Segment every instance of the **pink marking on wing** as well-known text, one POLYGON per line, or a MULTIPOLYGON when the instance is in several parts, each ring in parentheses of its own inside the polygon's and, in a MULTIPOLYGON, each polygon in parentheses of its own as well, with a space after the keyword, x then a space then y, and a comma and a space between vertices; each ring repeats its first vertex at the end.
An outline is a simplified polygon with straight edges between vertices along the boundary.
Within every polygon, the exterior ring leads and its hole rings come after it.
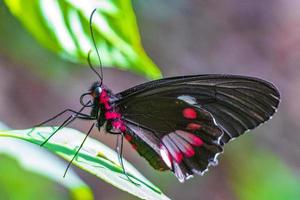
POLYGON ((181 137, 174 133, 171 133, 170 136, 176 144, 176 145, 180 150, 182 152, 188 157, 192 157, 195 153, 195 152, 192 146, 185 140, 181 137))
POLYGON ((184 131, 180 130, 176 130, 175 132, 182 137, 191 144, 195 146, 199 146, 203 145, 204 141, 203 143, 203 140, 194 134, 184 131))
POLYGON ((167 166, 171 169, 172 169, 172 159, 170 154, 166 147, 164 145, 160 145, 160 153, 163 160, 167 166))
POLYGON ((167 135, 165 136, 164 136, 162 140, 163 142, 163 143, 169 152, 177 163, 180 163, 182 161, 183 157, 183 155, 179 148, 175 145, 174 141, 172 141, 172 139, 167 135))
POLYGON ((121 117, 120 113, 115 112, 111 112, 109 111, 105 113, 105 118, 108 119, 117 119, 121 117))
POLYGON ((188 130, 194 130, 192 131, 200 129, 202 126, 199 124, 193 123, 189 123, 186 128, 188 130))
POLYGON ((183 154, 180 152, 175 152, 174 156, 172 153, 172 155, 173 157, 177 163, 180 163, 181 162, 183 158, 183 154))
POLYGON ((196 113, 195 109, 191 108, 186 108, 184 109, 183 109, 182 113, 185 118, 188 119, 196 119, 197 117, 197 111, 196 113))
POLYGON ((193 139, 193 143, 192 144, 196 146, 202 146, 204 143, 202 139, 194 135, 191 135, 191 136, 193 139))
POLYGON ((187 144, 184 152, 183 150, 184 154, 188 157, 191 157, 195 155, 195 152, 193 148, 191 147, 193 146, 188 145, 187 144))

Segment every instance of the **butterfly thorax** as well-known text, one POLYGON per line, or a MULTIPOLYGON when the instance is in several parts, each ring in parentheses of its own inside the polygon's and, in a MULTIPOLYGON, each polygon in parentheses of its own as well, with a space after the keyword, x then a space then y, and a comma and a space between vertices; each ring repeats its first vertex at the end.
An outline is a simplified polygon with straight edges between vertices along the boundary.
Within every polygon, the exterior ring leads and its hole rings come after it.
POLYGON ((106 89, 103 89, 103 90, 100 96, 99 101, 101 106, 102 112, 104 115, 103 119, 106 121, 107 121, 107 130, 110 132, 123 132, 123 134, 126 130, 126 128, 122 119, 122 118, 121 114, 117 111, 115 106, 113 104, 112 105, 110 100, 114 98, 114 97, 113 93, 106 89))
MULTIPOLYGON (((94 97, 94 105, 92 111, 92 115, 97 116, 97 120, 99 129, 106 123, 106 130, 111 133, 124 133, 126 130, 121 114, 118 112, 116 108, 112 102, 112 100, 116 98, 114 94, 108 89, 104 86, 99 86, 98 87, 100 87, 100 91, 99 95, 95 96, 94 97)), ((94 88, 94 91, 96 91, 97 87, 96 85, 96 88, 94 88)))

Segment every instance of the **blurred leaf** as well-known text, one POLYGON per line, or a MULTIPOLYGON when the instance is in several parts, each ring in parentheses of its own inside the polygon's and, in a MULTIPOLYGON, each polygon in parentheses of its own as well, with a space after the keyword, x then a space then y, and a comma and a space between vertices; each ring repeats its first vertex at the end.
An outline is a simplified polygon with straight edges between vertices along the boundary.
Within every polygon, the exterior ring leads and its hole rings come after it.
POLYGON ((19 162, 9 155, 0 153, 0 200, 31 200, 35 199, 52 200, 62 200, 71 199, 66 190, 62 187, 51 180, 43 176, 25 168, 21 166, 19 162))
MULTIPOLYGON (((87 63, 86 59, 88 51, 93 48, 92 42, 89 31, 89 18, 93 9, 98 8, 97 13, 95 13, 93 20, 93 24, 96 42, 99 49, 102 61, 105 66, 113 66, 122 69, 131 70, 144 75, 152 79, 161 77, 160 71, 157 67, 147 55, 142 47, 135 16, 131 4, 131 0, 88 0, 84 1, 76 0, 29 0, 31 2, 19 0, 4 0, 11 11, 34 36, 41 43, 46 47, 73 62, 87 63)), ((95 52, 92 57, 93 62, 98 62, 95 52)))
MULTIPOLYGON (((3 161, 1 166, 7 169, 21 168, 25 171, 31 171, 30 175, 31 174, 35 173, 61 184, 70 190, 72 199, 79 200, 83 199, 88 200, 93 200, 93 195, 90 189, 77 175, 72 169, 68 173, 68 178, 64 178, 61 172, 65 170, 66 166, 64 163, 47 151, 35 145, 22 141, 12 138, 0 138, 0 154, 5 154, 10 156, 11 161, 3 161), (18 167, 11 168, 7 163, 18 162, 18 167)), ((25 176, 28 178, 21 177, 21 171, 17 177, 15 173, 10 171, 12 173, 5 173, 10 175, 14 175, 13 179, 17 182, 22 182, 21 178, 27 180, 25 181, 35 179, 28 174, 25 176)), ((0 122, 0 129, 8 129, 7 126, 0 122)), ((41 177, 39 181, 43 182, 41 177)), ((36 188, 34 188, 34 192, 36 193, 36 188)), ((15 187, 10 189, 15 190, 15 187)))
MULTIPOLYGON (((88 172, 125 191, 143 199, 155 200, 164 199, 169 199, 161 191, 144 177, 129 163, 124 159, 125 170, 135 184, 128 180, 126 176, 123 172, 122 167, 120 166, 116 152, 112 150, 103 144, 91 138, 88 138, 83 147, 74 161, 73 164, 88 172)), ((85 135, 73 129, 65 128, 58 132, 49 142, 45 144, 46 148, 54 152, 69 161, 70 161, 81 143, 85 135)), ((41 128, 37 128, 24 130, 14 130, 0 131, 0 136, 5 136, 19 138, 36 144, 40 144, 56 129, 53 127, 45 127, 41 128)))
POLYGON ((237 148, 231 153, 243 151, 236 156, 229 158, 230 162, 231 175, 233 184, 233 188, 235 192, 240 200, 250 200, 259 199, 266 200, 270 199, 275 200, 295 200, 300 198, 300 178, 294 175, 283 162, 279 160, 276 156, 271 153, 262 150, 257 147, 257 145, 249 143, 239 143, 239 151, 237 148))

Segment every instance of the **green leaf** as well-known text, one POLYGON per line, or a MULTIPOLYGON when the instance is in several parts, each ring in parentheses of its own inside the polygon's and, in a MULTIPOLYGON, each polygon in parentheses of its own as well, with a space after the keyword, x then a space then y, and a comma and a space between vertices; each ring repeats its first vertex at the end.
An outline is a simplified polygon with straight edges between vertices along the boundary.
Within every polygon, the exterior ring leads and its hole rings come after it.
POLYGON ((0 200, 31 200, 35 199, 52 200, 62 200, 71 199, 66 190, 62 186, 43 176, 29 170, 20 165, 18 161, 11 156, 6 154, 1 153, 0 156, 0 200))
MULTIPOLYGON (((61 56, 73 62, 87 63, 86 59, 88 51, 93 48, 92 42, 89 31, 89 18, 93 9, 98 8, 93 19, 93 23, 95 38, 104 66, 110 67, 114 66, 126 70, 131 70, 152 79, 162 77, 158 68, 147 55, 142 46, 135 16, 130 0, 88 0, 84 1, 76 0, 31 0, 31 2, 19 0, 4 0, 10 10, 33 35, 39 42, 49 49, 57 53, 61 56)), ((95 52, 92 57, 92 62, 98 62, 95 52)))
POLYGON ((258 148, 257 145, 249 143, 240 143, 238 149, 233 150, 232 153, 241 152, 237 156, 229 158, 230 162, 231 176, 234 190, 240 200, 266 199, 279 200, 292 200, 299 199, 300 195, 300 178, 294 175, 287 166, 274 155, 271 153, 258 148))
MULTIPOLYGON (((156 200, 163 199, 161 200, 168 199, 161 191, 138 172, 130 163, 123 159, 126 171, 131 180, 135 182, 135 185, 126 177, 121 166, 120 166, 116 152, 112 150, 103 144, 91 138, 88 138, 83 147, 74 161, 73 164, 115 186, 142 199, 156 200)), ((85 135, 76 130, 68 128, 64 128, 57 133, 49 142, 45 144, 45 147, 69 161, 70 161, 81 143, 85 135)), ((22 139, 36 144, 40 144, 57 128, 53 127, 45 127, 41 128, 36 128, 24 130, 12 130, 0 131, 0 136, 7 136, 22 139)))
MULTIPOLYGON (((63 178, 61 172, 65 170, 66 167, 64 163, 56 157, 44 149, 30 143, 13 138, 0 138, 0 154, 3 155, 3 154, 8 155, 16 161, 24 170, 29 171, 33 173, 38 174, 51 180, 61 184, 70 190, 72 199, 79 200, 83 199, 88 200, 93 200, 93 195, 91 189, 85 184, 73 170, 68 171, 68 178, 63 178)), ((8 129, 7 126, 0 122, 0 129, 8 129)), ((7 163, 1 165, 8 168, 7 163)))

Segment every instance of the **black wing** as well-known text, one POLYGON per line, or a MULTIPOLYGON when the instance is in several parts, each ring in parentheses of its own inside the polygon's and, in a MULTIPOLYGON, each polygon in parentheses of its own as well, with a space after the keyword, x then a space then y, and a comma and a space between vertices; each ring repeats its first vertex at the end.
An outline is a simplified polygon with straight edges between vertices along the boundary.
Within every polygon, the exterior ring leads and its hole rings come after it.
POLYGON ((132 99, 131 103, 126 105, 126 107, 119 107, 121 113, 127 128, 125 137, 142 156, 147 159, 154 168, 160 170, 172 170, 181 182, 183 181, 194 173, 202 175, 209 165, 217 164, 216 156, 223 150, 220 142, 223 132, 215 123, 211 114, 199 107, 192 106, 179 99, 151 96, 146 99, 132 99))
MULTIPOLYGON (((180 135, 177 131, 184 131, 198 137, 205 142, 203 146, 193 148, 198 157, 200 149, 203 151, 199 158, 193 156, 187 160, 185 155, 183 161, 185 166, 183 167, 180 162, 173 162, 171 168, 175 173, 179 179, 183 179, 192 174, 191 170, 195 168, 202 173, 208 164, 215 162, 215 155, 222 151, 222 145, 231 139, 236 137, 266 121, 274 114, 279 103, 280 96, 278 91, 272 84, 260 79, 242 76, 230 75, 197 75, 195 76, 187 76, 167 78, 146 83, 132 88, 118 94, 118 100, 114 102, 123 116, 127 124, 130 134, 138 138, 138 144, 145 143, 141 146, 148 146, 152 157, 151 159, 143 155, 153 167, 153 158, 162 162, 161 153, 161 148, 168 145, 182 152, 184 151, 178 147, 183 144, 193 146, 187 139, 181 140, 184 136, 180 135), (191 119, 183 114, 185 109, 191 109, 190 116, 195 112, 197 117, 191 119), (191 130, 192 125, 202 127, 191 130), (201 166, 192 167, 195 163, 199 165, 202 162, 201 166), (182 144, 176 144, 179 140, 182 144), (221 142, 216 142, 219 138, 221 142), (183 174, 178 174, 179 170, 183 174), (207 144, 212 146, 207 147, 207 144)), ((161 164, 160 168, 166 169, 166 165, 161 164)), ((137 148, 140 154, 141 149, 137 148)))

